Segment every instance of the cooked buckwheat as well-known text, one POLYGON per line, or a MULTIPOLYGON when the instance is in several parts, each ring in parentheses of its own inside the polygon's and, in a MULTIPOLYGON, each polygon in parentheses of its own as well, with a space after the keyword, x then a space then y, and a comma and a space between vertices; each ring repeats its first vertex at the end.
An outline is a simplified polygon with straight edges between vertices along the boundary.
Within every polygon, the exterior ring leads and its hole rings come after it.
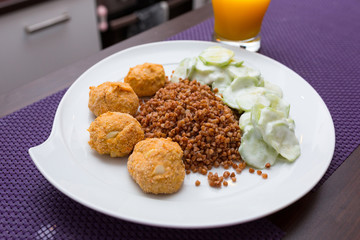
POLYGON ((141 105, 140 111, 136 117, 142 126, 145 133, 145 137, 152 138, 165 138, 169 137, 174 141, 178 142, 184 152, 183 160, 186 169, 195 172, 204 172, 213 166, 216 167, 223 165, 231 166, 230 162, 235 161, 241 161, 240 155, 238 151, 240 144, 241 136, 238 122, 231 109, 228 107, 211 91, 209 86, 203 85, 196 81, 180 80, 180 83, 169 83, 158 91, 155 96, 145 103, 141 105))

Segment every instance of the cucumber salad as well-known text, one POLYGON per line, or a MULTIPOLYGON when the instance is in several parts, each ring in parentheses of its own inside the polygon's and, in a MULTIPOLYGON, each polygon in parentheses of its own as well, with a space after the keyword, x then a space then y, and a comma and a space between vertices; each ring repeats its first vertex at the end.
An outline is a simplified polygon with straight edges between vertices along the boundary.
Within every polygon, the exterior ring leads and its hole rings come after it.
POLYGON ((239 151, 242 158, 247 164, 257 168, 264 168, 267 163, 273 165, 279 159, 281 159, 292 162, 300 156, 300 145, 298 140, 295 135, 295 125, 294 120, 289 117, 290 106, 283 98, 282 91, 280 87, 263 79, 260 72, 244 65, 242 61, 236 58, 233 51, 219 46, 215 46, 205 49, 198 57, 187 58, 183 59, 175 70, 170 80, 177 83, 181 79, 195 80, 203 84, 210 85, 215 92, 220 96, 225 104, 241 113, 239 121, 240 128, 243 132, 239 151))

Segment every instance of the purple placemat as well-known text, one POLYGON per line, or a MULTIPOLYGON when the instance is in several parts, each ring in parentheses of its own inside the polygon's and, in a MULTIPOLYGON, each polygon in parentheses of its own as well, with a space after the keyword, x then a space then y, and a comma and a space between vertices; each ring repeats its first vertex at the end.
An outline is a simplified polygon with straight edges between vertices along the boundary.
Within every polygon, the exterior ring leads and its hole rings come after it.
MULTIPOLYGON (((0 120, 0 154, 1 158, 0 167, 1 172, 0 189, 0 239, 103 239, 107 238, 124 239, 180 239, 198 240, 215 238, 220 239, 236 239, 241 236, 245 239, 279 239, 285 234, 265 218, 249 223, 228 227, 213 229, 186 230, 152 227, 128 222, 110 217, 87 208, 67 197, 56 189, 41 175, 28 155, 28 149, 45 141, 50 133, 53 119, 58 105, 66 90, 63 90, 5 117, 0 120)), ((213 209, 215 216, 217 211, 213 209)))
MULTIPOLYGON (((28 155, 28 149, 41 143, 49 136, 56 109, 65 91, 64 90, 0 119, 0 239, 102 239, 106 238, 127 239, 248 239, 279 239, 284 236, 283 232, 265 218, 249 223, 224 228, 201 230, 182 230, 150 227, 127 222, 103 215, 87 208, 73 201, 58 191, 41 175, 28 155)), ((358 45, 360 38, 360 23, 358 15, 360 11, 360 4, 355 0, 332 1, 318 0, 308 0, 296 1, 278 0, 271 3, 263 27, 263 40, 261 53, 283 63, 304 77, 320 94, 329 108, 335 124, 336 134, 336 148, 331 166, 322 180, 326 180, 360 143, 360 125, 358 124, 360 112, 360 100, 358 86, 360 69, 357 65, 360 60, 360 51, 358 45)), ((210 19, 171 38, 171 40, 211 40, 213 20, 210 19)))

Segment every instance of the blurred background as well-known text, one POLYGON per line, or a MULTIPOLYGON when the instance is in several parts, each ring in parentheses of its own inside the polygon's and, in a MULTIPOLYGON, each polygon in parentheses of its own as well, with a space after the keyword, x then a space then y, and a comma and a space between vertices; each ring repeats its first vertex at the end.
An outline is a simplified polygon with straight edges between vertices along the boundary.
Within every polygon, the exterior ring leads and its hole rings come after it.
POLYGON ((89 56, 101 50, 137 34, 150 29, 171 19, 200 7, 211 0, 168 0, 164 1, 156 0, 0 0, 0 104, 5 101, 7 97, 15 88, 24 87, 32 81, 89 56))
POLYGON ((187 12, 200 7, 210 1, 204 0, 169 0, 165 1, 155 0, 97 0, 97 6, 100 6, 99 10, 101 15, 101 6, 105 6, 107 9, 107 18, 108 26, 105 31, 101 31, 101 36, 102 46, 106 47, 132 36, 140 32, 148 29, 187 12))

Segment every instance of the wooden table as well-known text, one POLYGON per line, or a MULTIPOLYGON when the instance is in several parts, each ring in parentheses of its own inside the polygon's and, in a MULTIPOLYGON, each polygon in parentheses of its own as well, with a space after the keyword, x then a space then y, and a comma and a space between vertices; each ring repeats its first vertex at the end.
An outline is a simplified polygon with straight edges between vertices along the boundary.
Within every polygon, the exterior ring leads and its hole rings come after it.
MULTIPOLYGON (((360 239, 360 147, 358 147, 327 181, 317 190, 309 193, 297 202, 279 212, 269 216, 268 218, 281 229, 286 232, 286 238, 291 239, 360 239)), ((84 71, 100 60, 114 53, 132 46, 152 42, 164 40, 201 22, 212 16, 212 9, 210 4, 202 8, 186 14, 164 24, 117 44, 83 60, 20 87, 6 94, 0 95, 0 117, 4 116, 58 91, 70 86, 84 71)))

